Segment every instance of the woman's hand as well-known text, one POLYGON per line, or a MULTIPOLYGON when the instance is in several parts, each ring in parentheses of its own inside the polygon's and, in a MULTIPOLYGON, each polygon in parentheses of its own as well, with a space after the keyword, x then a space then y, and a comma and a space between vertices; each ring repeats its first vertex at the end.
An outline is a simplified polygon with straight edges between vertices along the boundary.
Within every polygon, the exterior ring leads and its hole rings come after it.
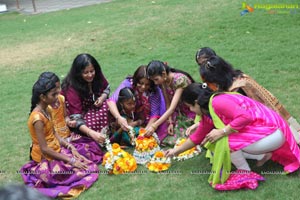
POLYGON ((106 98, 104 96, 100 96, 94 103, 95 106, 97 107, 101 107, 106 98))
POLYGON ((175 156, 175 149, 169 149, 164 152, 164 153, 166 157, 171 157, 171 158, 175 156))
POLYGON ((74 157, 74 158, 84 162, 85 163, 89 163, 92 162, 78 152, 76 148, 72 145, 70 145, 72 154, 74 157))
POLYGON ((76 120, 70 120, 66 121, 68 127, 75 128, 76 128, 76 120))
POLYGON ((91 129, 90 129, 87 134, 88 136, 92 138, 97 142, 101 144, 103 144, 105 141, 106 135, 105 135, 102 133, 97 132, 91 129))
POLYGON ((145 128, 146 131, 144 135, 147 137, 153 136, 152 135, 155 131, 156 129, 154 124, 151 125, 145 128))
POLYGON ((209 142, 213 143, 217 141, 219 139, 224 136, 224 133, 222 129, 214 129, 209 132, 201 143, 201 145, 203 145, 207 142, 209 141, 209 142))
POLYGON ((88 169, 88 165, 87 164, 89 163, 84 163, 86 162, 79 160, 81 159, 77 159, 73 157, 73 158, 70 159, 69 163, 76 168, 81 169, 87 170, 88 169))
POLYGON ((122 117, 118 117, 120 118, 117 118, 117 122, 120 126, 122 129, 122 130, 127 131, 129 131, 129 127, 128 123, 126 119, 122 117))
POLYGON ((193 132, 196 130, 199 125, 199 123, 196 123, 187 128, 186 132, 185 133, 186 136, 188 136, 193 132))

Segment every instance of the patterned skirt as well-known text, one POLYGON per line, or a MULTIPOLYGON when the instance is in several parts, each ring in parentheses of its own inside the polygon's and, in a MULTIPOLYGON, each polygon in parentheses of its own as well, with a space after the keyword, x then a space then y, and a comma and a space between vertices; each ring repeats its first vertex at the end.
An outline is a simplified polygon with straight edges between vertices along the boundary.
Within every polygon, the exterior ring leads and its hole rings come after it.
MULTIPOLYGON (((97 181, 99 173, 99 169, 95 163, 90 163, 87 170, 82 170, 74 167, 61 161, 54 160, 50 161, 43 159, 40 163, 34 162, 36 161, 31 161, 26 164, 20 169, 20 173, 25 184, 30 187, 36 188, 40 192, 49 197, 54 198, 60 197, 61 198, 73 198, 79 196, 82 192, 91 187, 93 183, 97 181)), ((72 156, 69 151, 63 148, 62 147, 61 153, 65 154, 70 157, 72 156)))
POLYGON ((98 143, 91 138, 79 135, 80 134, 72 133, 71 137, 69 137, 70 139, 70 143, 74 145, 74 146, 80 154, 84 156, 96 164, 101 164, 104 154, 100 147, 99 147, 98 143))

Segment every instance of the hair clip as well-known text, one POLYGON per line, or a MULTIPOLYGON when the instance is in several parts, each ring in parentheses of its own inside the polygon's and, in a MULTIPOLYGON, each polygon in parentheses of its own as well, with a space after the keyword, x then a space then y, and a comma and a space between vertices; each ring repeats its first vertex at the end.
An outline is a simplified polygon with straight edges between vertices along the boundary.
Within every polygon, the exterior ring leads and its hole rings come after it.
POLYGON ((208 85, 206 84, 208 83, 202 83, 202 88, 205 89, 206 89, 208 85))
POLYGON ((212 65, 210 61, 207 61, 205 65, 205 67, 208 71, 210 68, 214 68, 216 67, 212 65))

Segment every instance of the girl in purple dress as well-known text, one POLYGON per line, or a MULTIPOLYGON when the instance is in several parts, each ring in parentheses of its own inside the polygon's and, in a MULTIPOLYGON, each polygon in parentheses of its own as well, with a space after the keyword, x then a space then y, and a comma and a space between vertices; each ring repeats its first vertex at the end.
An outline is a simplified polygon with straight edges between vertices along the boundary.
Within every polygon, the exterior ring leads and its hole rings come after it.
POLYGON ((41 77, 36 82, 33 87, 32 92, 30 115, 28 121, 28 126, 32 142, 30 150, 30 157, 31 161, 26 164, 21 168, 20 172, 25 184, 38 190, 46 195, 54 198, 59 197, 70 198, 77 197, 82 192, 91 186, 98 178, 98 169, 97 165, 87 159, 83 156, 79 154, 75 147, 70 143, 63 139, 55 132, 51 117, 52 115, 51 111, 48 106, 56 102, 58 97, 59 93, 56 87, 56 83, 52 80, 47 78, 41 77))
POLYGON ((103 74, 100 66, 96 59, 92 56, 88 54, 79 54, 74 60, 71 68, 67 76, 63 81, 62 86, 62 94, 65 96, 67 111, 71 119, 76 119, 77 123, 76 128, 80 133, 92 138, 99 143, 103 143, 105 139, 105 135, 101 132, 103 128, 108 125, 108 116, 107 118, 108 110, 106 100, 110 92, 110 87, 106 79, 103 74))
MULTIPOLYGON (((164 138, 168 135, 174 135, 174 128, 177 122, 177 118, 180 114, 191 120, 196 116, 193 112, 189 111, 188 107, 181 103, 180 100, 183 89, 193 82, 194 82, 193 78, 187 73, 183 71, 177 69, 171 68, 166 64, 160 61, 151 61, 147 67, 147 75, 154 83, 160 87, 163 93, 164 98, 166 105, 166 112, 154 123, 150 126, 146 128, 147 130, 146 135, 151 135, 162 123, 167 122, 168 126, 167 132, 165 132, 163 138, 164 138)), ((174 143, 174 138, 173 141, 166 142, 169 144, 174 143)))
MULTIPOLYGON (((108 104, 110 112, 116 120, 119 125, 124 131, 128 131, 128 123, 126 119, 122 117, 117 107, 116 103, 121 89, 127 87, 132 88, 136 99, 136 113, 140 115, 144 116, 144 122, 139 126, 144 127, 150 127, 165 111, 165 105, 164 101, 163 96, 160 89, 156 86, 154 84, 147 76, 146 71, 146 65, 142 65, 138 67, 133 76, 128 76, 119 86, 108 100, 108 104)), ((164 133, 168 130, 166 124, 163 124, 157 128, 157 135, 161 141, 164 137, 164 133)))

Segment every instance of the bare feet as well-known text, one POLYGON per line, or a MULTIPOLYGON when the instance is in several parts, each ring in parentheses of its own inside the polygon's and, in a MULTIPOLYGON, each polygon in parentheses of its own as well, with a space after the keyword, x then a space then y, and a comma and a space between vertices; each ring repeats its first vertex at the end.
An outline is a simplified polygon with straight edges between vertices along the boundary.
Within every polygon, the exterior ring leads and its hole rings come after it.
POLYGON ((272 155, 272 153, 266 153, 262 159, 258 161, 257 162, 256 166, 259 167, 263 166, 267 161, 271 159, 272 155))

